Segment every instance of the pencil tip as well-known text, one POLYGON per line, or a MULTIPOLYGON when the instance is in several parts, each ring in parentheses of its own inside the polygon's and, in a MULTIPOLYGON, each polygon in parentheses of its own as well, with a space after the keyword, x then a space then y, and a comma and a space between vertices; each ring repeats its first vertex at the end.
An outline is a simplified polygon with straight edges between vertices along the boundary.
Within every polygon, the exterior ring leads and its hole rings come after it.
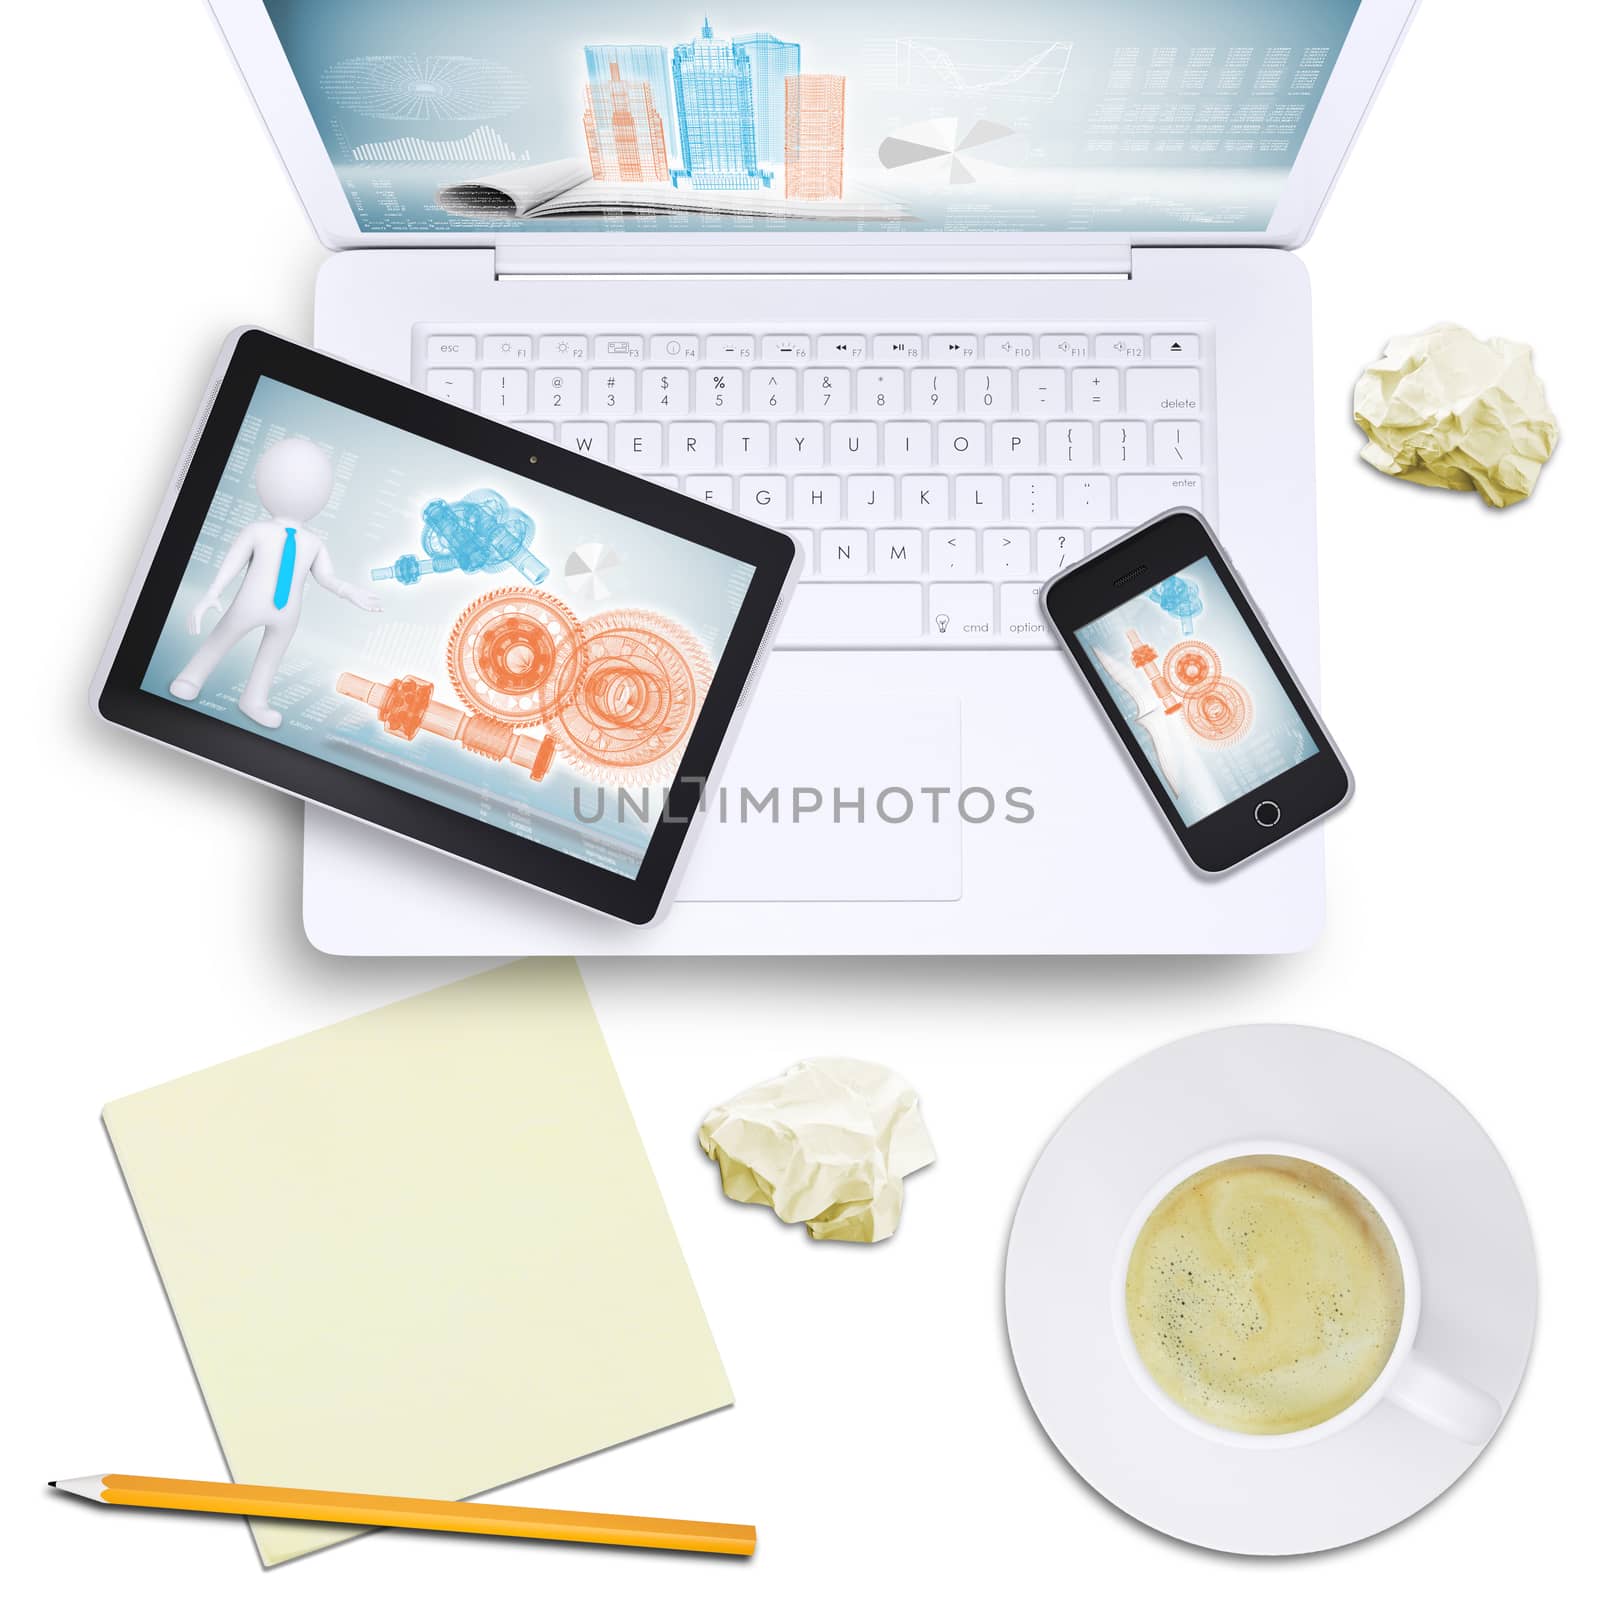
POLYGON ((47 1486, 53 1489, 57 1487, 57 1483, 56 1480, 49 1480, 47 1486))

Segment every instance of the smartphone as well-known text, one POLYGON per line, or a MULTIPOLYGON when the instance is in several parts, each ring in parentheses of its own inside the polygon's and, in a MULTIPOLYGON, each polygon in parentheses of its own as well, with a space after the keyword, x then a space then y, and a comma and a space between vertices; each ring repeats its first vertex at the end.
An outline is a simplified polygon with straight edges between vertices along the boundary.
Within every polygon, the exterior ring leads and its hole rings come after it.
POLYGON ((1188 509, 1163 514, 1051 579, 1042 594, 1044 609, 1194 867, 1209 874, 1227 871, 1333 811, 1349 797, 1353 786, 1350 771, 1202 516, 1188 509))

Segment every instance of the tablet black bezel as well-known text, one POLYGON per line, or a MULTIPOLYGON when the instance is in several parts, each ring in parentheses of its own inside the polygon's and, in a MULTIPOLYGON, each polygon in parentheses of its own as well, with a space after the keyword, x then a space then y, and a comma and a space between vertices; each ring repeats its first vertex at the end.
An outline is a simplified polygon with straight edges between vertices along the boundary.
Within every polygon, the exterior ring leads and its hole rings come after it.
POLYGON ((796 561, 799 550, 788 536, 254 328, 238 336, 97 698, 105 719, 325 806, 639 926, 656 917, 698 806, 796 561), (497 469, 590 502, 751 566, 754 571, 639 870, 633 879, 276 742, 270 732, 246 730, 141 687, 258 381, 264 376, 478 459, 497 469))
POLYGON ((1351 778, 1343 758, 1207 524, 1198 513, 1185 509, 1163 514, 1068 569, 1046 586, 1042 598, 1047 615, 1192 864, 1208 875, 1225 871, 1298 831, 1342 804, 1351 792, 1351 778), (1185 823, 1123 712, 1078 638, 1078 631, 1201 558, 1207 558, 1297 713, 1317 744, 1316 753, 1193 823, 1185 823), (1265 801, 1277 807, 1277 820, 1270 825, 1257 821, 1256 810, 1265 801))

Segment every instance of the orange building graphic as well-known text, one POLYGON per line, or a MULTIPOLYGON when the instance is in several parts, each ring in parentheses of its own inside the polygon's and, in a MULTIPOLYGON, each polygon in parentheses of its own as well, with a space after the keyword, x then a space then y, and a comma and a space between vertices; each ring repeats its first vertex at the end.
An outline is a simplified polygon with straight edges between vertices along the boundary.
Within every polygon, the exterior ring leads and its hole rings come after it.
POLYGON ((608 82, 585 87, 584 131, 593 179, 614 182, 668 181, 670 175, 663 122, 647 82, 621 78, 619 63, 611 62, 608 82))
POLYGON ((805 200, 839 199, 842 195, 845 79, 839 75, 804 73, 785 77, 785 196, 805 200))

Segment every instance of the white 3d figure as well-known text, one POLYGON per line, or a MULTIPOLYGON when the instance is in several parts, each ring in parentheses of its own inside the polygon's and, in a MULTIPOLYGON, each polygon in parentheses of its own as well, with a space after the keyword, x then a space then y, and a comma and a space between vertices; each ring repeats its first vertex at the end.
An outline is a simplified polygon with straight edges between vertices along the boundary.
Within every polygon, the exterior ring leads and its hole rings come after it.
POLYGON ((271 446, 256 463, 255 482, 258 495, 271 520, 252 523, 236 536, 204 598, 192 610, 187 621, 190 633, 200 634, 208 611, 223 611, 211 634, 169 687, 172 696, 189 702, 197 698, 215 667, 242 637, 258 627, 264 632, 238 708, 264 728, 278 728, 283 715, 267 703, 275 676, 296 629, 308 576, 342 599, 373 613, 382 608, 374 594, 337 578, 322 537, 303 524, 323 511, 333 491, 333 466, 327 454, 309 440, 290 437, 271 446), (221 594, 242 571, 245 577, 224 612, 221 594))

